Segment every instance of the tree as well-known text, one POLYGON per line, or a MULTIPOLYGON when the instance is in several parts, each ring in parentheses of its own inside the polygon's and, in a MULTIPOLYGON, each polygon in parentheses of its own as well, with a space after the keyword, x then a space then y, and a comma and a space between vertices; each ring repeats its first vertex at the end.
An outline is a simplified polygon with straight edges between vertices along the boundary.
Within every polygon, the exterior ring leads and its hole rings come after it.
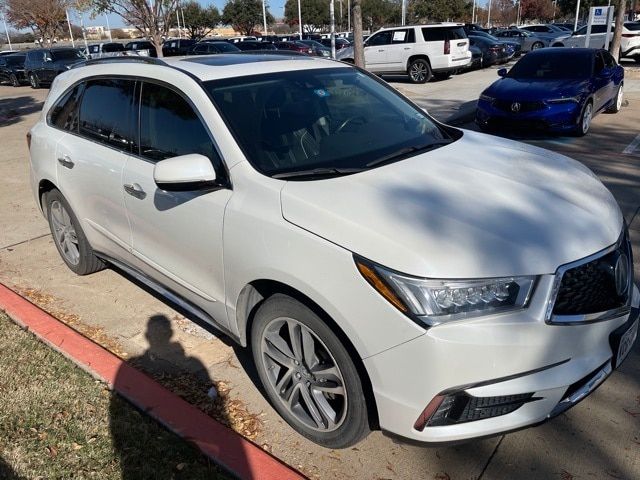
POLYGON ((51 41, 62 32, 66 24, 66 8, 70 5, 70 0, 6 0, 5 5, 6 19, 14 26, 19 29, 23 29, 27 28, 31 29, 36 37, 46 42, 51 41))
MULTIPOLYGON (((330 0, 306 0, 301 3, 301 15, 303 23, 303 30, 309 33, 323 30, 327 30, 330 23, 329 4, 330 0)), ((289 0, 285 3, 284 16, 285 22, 291 26, 298 26, 298 0, 289 0)))
POLYGON ((400 2, 396 0, 362 0, 362 8, 363 28, 365 27, 372 32, 387 24, 395 24, 399 25, 401 22, 401 12, 402 8, 400 2))
POLYGON ((414 0, 409 3, 408 16, 412 19, 412 23, 420 23, 423 21, 432 21, 440 22, 444 21, 462 19, 465 15, 471 11, 471 4, 466 0, 414 0))
POLYGON ((114 13, 120 16, 126 23, 131 25, 137 29, 144 35, 149 38, 155 47, 156 51, 158 57, 162 57, 162 47, 163 37, 167 37, 169 33, 177 6, 178 0, 155 0, 151 1, 145 0, 87 0, 87 2, 96 14, 110 13, 114 13))
MULTIPOLYGON (((222 18, 222 22, 231 26, 243 35, 251 35, 256 25, 263 25, 262 0, 228 0, 223 10, 222 18)), ((271 24, 276 21, 267 8, 267 24, 271 24)))
POLYGON ((130 35, 120 28, 113 28, 112 30, 111 28, 111 33, 112 39, 126 39, 130 38, 130 35))
POLYGON ((352 0, 352 12, 354 36, 354 59, 355 65, 361 68, 365 68, 362 21, 362 6, 361 4, 362 0, 352 0))
POLYGON ((548 0, 522 0, 521 5, 521 20, 533 20, 544 21, 551 20, 553 16, 553 4, 548 0))
POLYGON ((609 47, 609 50, 616 60, 619 61, 620 47, 621 43, 622 27, 624 22, 626 2, 625 0, 616 0, 614 5, 616 13, 615 26, 613 37, 609 47))
POLYGON ((195 40, 199 40, 205 37, 212 32, 215 27, 220 21, 220 15, 216 7, 213 4, 206 8, 202 7, 196 0, 191 0, 186 3, 182 4, 181 7, 185 25, 183 26, 187 31, 191 39, 195 40))
MULTIPOLYGON (((560 14, 566 17, 571 18, 575 18, 577 0, 558 0, 557 5, 558 10, 560 14)), ((581 17, 586 16, 588 13, 590 8, 594 6, 608 5, 608 0, 581 0, 580 5, 580 9, 579 13, 581 17)))

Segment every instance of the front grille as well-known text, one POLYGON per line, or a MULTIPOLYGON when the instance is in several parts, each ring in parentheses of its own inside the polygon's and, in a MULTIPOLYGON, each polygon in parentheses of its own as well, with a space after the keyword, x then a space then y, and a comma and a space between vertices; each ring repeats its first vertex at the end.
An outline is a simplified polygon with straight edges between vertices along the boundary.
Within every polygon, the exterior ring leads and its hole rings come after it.
POLYGON ((492 103, 494 107, 500 110, 517 114, 518 113, 526 113, 541 110, 545 108, 545 104, 540 101, 527 101, 519 102, 515 100, 496 100, 492 103), (514 103, 519 105, 518 110, 514 112, 514 103))
POLYGON ((566 270, 563 274, 553 310, 553 315, 584 315, 609 311, 627 305, 633 280, 633 265, 630 245, 625 235, 614 250, 587 263, 582 264, 566 270), (616 265, 620 256, 627 264, 628 278, 626 288, 622 292, 620 286, 616 287, 616 265))

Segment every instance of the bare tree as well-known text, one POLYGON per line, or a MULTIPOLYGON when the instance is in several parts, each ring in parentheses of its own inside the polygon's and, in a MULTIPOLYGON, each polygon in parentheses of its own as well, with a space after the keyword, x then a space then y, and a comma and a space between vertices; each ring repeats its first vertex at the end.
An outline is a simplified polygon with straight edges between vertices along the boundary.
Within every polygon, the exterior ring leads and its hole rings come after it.
POLYGON ((168 36, 177 7, 178 0, 88 0, 88 3, 95 13, 114 13, 122 17, 125 22, 139 30, 141 33, 150 39, 154 46, 158 57, 162 57, 162 40, 168 36))
POLYGON ((352 7, 353 27, 354 35, 354 59, 355 65, 361 68, 365 67, 363 38, 362 23, 362 7, 361 0, 352 0, 352 7))
POLYGON ((66 18, 65 11, 71 1, 68 0, 6 0, 4 4, 7 20, 14 26, 19 29, 30 28, 38 40, 51 41, 59 34, 63 32, 63 29, 66 25, 66 18))

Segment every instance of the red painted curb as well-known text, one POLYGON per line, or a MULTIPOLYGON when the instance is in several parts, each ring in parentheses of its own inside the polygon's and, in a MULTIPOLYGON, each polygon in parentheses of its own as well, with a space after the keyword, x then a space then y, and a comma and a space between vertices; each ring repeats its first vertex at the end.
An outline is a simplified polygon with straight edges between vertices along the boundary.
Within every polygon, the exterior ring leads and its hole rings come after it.
POLYGON ((121 359, 48 314, 38 307, 0 283, 0 307, 18 324, 34 333, 37 337, 99 379, 104 381, 115 391, 173 432, 194 444, 207 456, 242 479, 253 480, 265 479, 294 480, 305 479, 303 475, 243 437, 218 422, 168 390, 145 374, 129 365, 121 359))

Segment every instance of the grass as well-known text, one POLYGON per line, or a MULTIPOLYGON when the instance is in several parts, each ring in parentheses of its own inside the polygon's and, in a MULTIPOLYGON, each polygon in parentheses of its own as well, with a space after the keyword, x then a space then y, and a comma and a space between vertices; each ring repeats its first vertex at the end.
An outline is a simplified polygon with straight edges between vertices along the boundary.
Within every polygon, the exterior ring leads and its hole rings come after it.
POLYGON ((144 415, 65 358, 14 324, 4 313, 0 311, 0 478, 4 480, 19 479, 210 479, 223 478, 214 465, 195 448, 144 415))

